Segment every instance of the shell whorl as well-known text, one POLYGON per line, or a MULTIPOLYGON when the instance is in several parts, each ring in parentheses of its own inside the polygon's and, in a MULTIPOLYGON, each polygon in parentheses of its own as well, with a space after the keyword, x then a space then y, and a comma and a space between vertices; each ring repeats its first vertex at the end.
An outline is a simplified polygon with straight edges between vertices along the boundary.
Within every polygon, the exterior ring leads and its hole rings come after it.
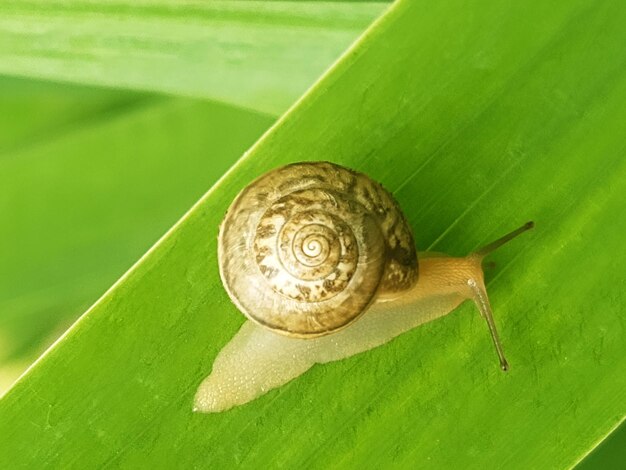
POLYGON ((330 333, 349 324, 362 314, 380 291, 401 291, 411 286, 417 280, 417 257, 411 231, 395 200, 382 186, 365 175, 328 162, 294 163, 268 172, 244 188, 231 205, 220 228, 218 254, 221 277, 230 297, 243 313, 251 319, 277 332, 298 337, 314 337, 330 333))

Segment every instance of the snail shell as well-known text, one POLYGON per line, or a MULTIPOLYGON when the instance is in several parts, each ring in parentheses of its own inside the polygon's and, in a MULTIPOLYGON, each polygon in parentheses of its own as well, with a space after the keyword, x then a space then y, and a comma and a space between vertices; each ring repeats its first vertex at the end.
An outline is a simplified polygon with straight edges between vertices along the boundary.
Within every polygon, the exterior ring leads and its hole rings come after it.
POLYGON ((276 332, 291 336, 306 338, 325 335, 345 327, 362 315, 379 293, 406 290, 416 283, 418 270, 414 239, 406 220, 393 196, 378 183, 361 173, 327 162, 307 162, 288 165, 266 173, 244 188, 231 205, 220 228, 218 247, 219 268, 223 283, 232 301, 250 319, 276 332))

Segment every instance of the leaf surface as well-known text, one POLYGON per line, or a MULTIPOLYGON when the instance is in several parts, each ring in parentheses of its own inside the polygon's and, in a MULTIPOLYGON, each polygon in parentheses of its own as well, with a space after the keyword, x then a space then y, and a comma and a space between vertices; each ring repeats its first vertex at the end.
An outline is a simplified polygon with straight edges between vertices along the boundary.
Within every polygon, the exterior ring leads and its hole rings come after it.
POLYGON ((11 444, 0 449, 0 461, 35 465, 201 467, 414 468, 418 466, 454 468, 562 468, 572 466, 626 415, 625 244, 626 136, 623 132, 626 96, 626 9, 621 3, 580 0, 565 2, 448 1, 423 4, 399 1, 288 114, 141 259, 0 402, 0 435, 11 444), (473 308, 467 304, 445 318, 409 332, 388 345, 341 362, 317 366, 307 374, 253 402, 223 414, 197 416, 191 412, 192 397, 216 355, 243 321, 223 290, 217 273, 215 236, 222 215, 239 190, 263 171, 291 161, 329 159, 368 173, 394 192, 414 229, 419 247, 461 255, 534 218, 537 230, 492 256, 498 267, 488 275, 488 288, 512 369, 506 375, 499 370, 485 325, 473 308))

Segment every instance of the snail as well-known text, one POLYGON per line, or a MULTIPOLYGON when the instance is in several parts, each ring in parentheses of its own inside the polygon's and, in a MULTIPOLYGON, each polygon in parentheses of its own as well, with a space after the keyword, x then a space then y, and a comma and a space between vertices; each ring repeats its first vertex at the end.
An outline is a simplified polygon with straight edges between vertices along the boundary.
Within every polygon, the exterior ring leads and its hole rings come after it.
POLYGON ((482 261, 486 255, 533 226, 530 222, 465 257, 453 257, 438 253, 417 253, 411 228, 393 196, 378 183, 363 174, 329 162, 305 162, 284 166, 264 174, 241 191, 228 210, 220 227, 218 239, 218 259, 221 278, 230 299, 248 319, 228 344, 218 353, 209 376, 201 383, 195 396, 194 411, 210 413, 223 411, 248 402, 304 373, 315 364, 336 361, 379 346, 414 327, 449 313, 466 300, 473 300, 488 326, 502 369, 508 370, 484 283, 482 261))

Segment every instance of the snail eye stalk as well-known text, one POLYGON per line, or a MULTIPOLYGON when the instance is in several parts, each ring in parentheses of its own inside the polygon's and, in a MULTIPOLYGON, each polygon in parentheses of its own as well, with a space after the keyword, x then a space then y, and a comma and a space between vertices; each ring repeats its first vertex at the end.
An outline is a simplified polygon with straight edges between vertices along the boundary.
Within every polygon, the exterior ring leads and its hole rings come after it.
POLYGON ((502 346, 495 323, 492 310, 490 304, 485 287, 480 281, 480 283, 473 279, 468 280, 468 285, 472 291, 473 295, 472 299, 477 306, 482 316, 487 322, 495 348, 499 358, 501 369, 506 372, 510 368, 504 354, 502 346))
POLYGON ((523 233, 534 228, 534 221, 530 221, 525 224, 517 229, 498 239, 475 251, 473 255, 478 257, 483 258, 523 233))
MULTIPOLYGON (((509 366, 504 354, 502 346, 495 323, 492 310, 483 280, 469 279, 468 284, 472 293, 472 299, 477 306, 482 316, 487 322, 494 345, 500 361, 500 365, 503 371, 507 371, 509 366)), ((482 261, 483 258, 518 236, 534 227, 534 222, 530 221, 517 229, 479 249, 470 255, 478 258, 482 261)))

